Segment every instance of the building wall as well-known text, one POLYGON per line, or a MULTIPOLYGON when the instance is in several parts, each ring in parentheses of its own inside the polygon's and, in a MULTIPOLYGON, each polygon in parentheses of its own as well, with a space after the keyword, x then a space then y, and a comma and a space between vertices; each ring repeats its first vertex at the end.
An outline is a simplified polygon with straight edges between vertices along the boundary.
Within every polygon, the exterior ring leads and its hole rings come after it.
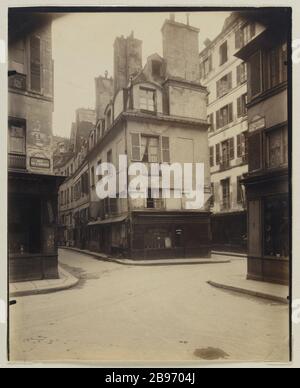
POLYGON ((177 77, 191 81, 199 81, 199 61, 198 57, 199 45, 199 30, 190 26, 167 19, 162 29, 163 41, 163 56, 166 62, 167 74, 172 77, 177 77))
MULTIPOLYGON (((237 179, 248 172, 248 166, 247 159, 242 159, 237 155, 238 140, 238 136, 248 131, 248 127, 247 114, 243 114, 238 118, 238 99, 242 96, 247 94, 247 78, 244 78, 242 83, 238 76, 238 67, 244 62, 233 55, 237 52, 236 39, 236 35, 246 23, 242 19, 230 17, 232 21, 223 32, 200 53, 201 79, 202 84, 207 87, 209 91, 207 113, 208 117, 213 116, 213 121, 211 129, 209 133, 209 145, 213 150, 213 164, 211 167, 211 179, 214 190, 214 200, 212 208, 213 212, 216 213, 224 211, 222 204, 222 191, 221 180, 230 179, 230 204, 225 212, 242 211, 245 209, 245 201, 237 201, 239 187, 237 179), (233 138, 234 153, 233 157, 229 162, 229 166, 224 170, 220 163, 217 163, 217 150, 216 148, 219 144, 222 160, 222 143, 233 138), (217 128, 216 118, 217 112, 229 104, 232 104, 232 121, 226 125, 217 128), (231 72, 231 86, 225 94, 218 97, 217 90, 219 81, 231 72), (220 58, 220 52, 221 48, 227 41, 227 61, 221 65, 220 58), (210 61, 209 70, 205 71, 203 63, 206 60, 210 61)), ((252 39, 262 32, 263 28, 259 25, 255 23, 255 34, 252 39)))
POLYGON ((17 71, 16 75, 9 78, 8 115, 12 119, 16 118, 26 121, 26 166, 27 170, 34 173, 49 174, 53 173, 53 167, 52 156, 53 152, 52 145, 53 140, 52 127, 53 99, 53 67, 52 52, 51 23, 32 31, 27 37, 12 43, 9 47, 9 60, 8 69, 17 71), (33 54, 38 60, 40 65, 35 65, 39 74, 35 79, 38 85, 34 85, 32 80, 33 64, 33 54), (32 48, 32 42, 33 38, 36 42, 35 51, 32 48))

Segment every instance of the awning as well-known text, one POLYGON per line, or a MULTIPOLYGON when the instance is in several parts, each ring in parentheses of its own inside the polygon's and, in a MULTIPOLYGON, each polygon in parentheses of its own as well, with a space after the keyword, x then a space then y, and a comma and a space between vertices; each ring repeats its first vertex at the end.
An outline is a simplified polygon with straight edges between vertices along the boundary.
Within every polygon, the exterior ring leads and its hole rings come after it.
POLYGON ((127 218, 127 214, 126 216, 122 216, 114 218, 111 218, 103 220, 96 221, 88 223, 88 226, 106 225, 108 224, 119 223, 125 221, 127 218))

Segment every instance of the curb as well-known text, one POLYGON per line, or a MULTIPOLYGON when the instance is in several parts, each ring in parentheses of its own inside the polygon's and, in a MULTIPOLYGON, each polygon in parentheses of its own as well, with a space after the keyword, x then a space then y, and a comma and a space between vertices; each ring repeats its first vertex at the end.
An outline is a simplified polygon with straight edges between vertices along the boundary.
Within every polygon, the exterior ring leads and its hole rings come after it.
POLYGON ((30 296, 46 294, 70 289, 74 287, 79 283, 79 279, 78 279, 61 267, 59 265, 59 273, 63 275, 67 280, 63 283, 60 285, 56 285, 51 287, 51 285, 50 284, 48 288, 39 289, 35 288, 35 289, 27 290, 21 291, 23 290, 11 292, 9 294, 10 297, 17 297, 30 296))
POLYGON ((218 251, 212 250, 212 254, 223 256, 227 256, 240 258, 247 259, 247 254, 240 253, 228 252, 218 251))
POLYGON ((144 260, 138 260, 134 261, 130 260, 126 261, 126 259, 122 260, 115 258, 106 256, 106 255, 90 252, 84 250, 80 250, 76 248, 68 247, 61 247, 58 249, 70 250, 82 254, 88 255, 98 260, 128 266, 157 266, 180 265, 190 265, 213 264, 220 264, 231 263, 231 261, 227 259, 225 260, 221 260, 205 259, 197 261, 189 261, 189 259, 184 259, 180 262, 157 260, 156 262, 153 260, 149 260, 149 262, 145 262, 144 260))
POLYGON ((250 290, 233 286, 231 286, 224 284, 211 281, 206 282, 212 286, 221 289, 238 293, 255 297, 263 299, 269 300, 283 304, 289 305, 289 300, 286 298, 281 297, 274 295, 250 290))

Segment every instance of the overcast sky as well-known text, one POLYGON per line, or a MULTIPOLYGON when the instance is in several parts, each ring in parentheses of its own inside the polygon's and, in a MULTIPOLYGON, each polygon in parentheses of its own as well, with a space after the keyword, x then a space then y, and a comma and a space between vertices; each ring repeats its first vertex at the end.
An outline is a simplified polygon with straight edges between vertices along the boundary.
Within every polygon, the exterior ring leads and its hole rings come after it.
MULTIPOLYGON (((113 76, 113 44, 116 37, 121 35, 128 36, 133 30, 136 37, 143 41, 143 65, 148 56, 156 52, 162 56, 162 43, 161 28, 165 19, 169 17, 169 13, 96 13, 84 14, 75 13, 56 19, 53 23, 53 55, 55 70, 54 83, 55 103, 53 119, 53 130, 55 135, 69 137, 72 123, 75 119, 75 110, 81 107, 95 109, 95 77, 103 75, 107 69, 109 76, 113 76)), ((229 13, 225 12, 190 13, 190 24, 200 29, 200 43, 199 52, 203 47, 203 43, 207 38, 214 39, 220 32, 224 22, 229 13)), ((176 14, 176 20, 186 23, 186 14, 176 14)))

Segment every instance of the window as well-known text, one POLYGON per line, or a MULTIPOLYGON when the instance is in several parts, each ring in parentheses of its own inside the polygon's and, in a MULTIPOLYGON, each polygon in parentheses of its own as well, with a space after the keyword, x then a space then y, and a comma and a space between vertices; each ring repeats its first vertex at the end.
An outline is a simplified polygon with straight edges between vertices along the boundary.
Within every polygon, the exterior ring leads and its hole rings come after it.
POLYGON ((202 63, 200 65, 200 77, 205 79, 212 70, 212 55, 209 55, 208 57, 204 59, 202 63))
POLYGON ((211 114, 207 116, 207 118, 209 125, 209 130, 210 132, 214 132, 215 127, 214 124, 214 113, 211 113, 211 114))
POLYGON ((132 160, 135 161, 141 161, 141 139, 140 134, 133 134, 131 135, 132 145, 132 160))
POLYGON ((161 77, 162 75, 162 63, 159 61, 157 61, 153 60, 152 63, 152 73, 153 77, 161 77))
POLYGON ((228 61, 228 46, 227 41, 225 42, 221 45, 219 50, 220 54, 220 65, 222 65, 228 61))
POLYGON ((265 255, 278 258, 288 258, 290 249, 289 244, 289 219, 290 221, 289 212, 289 201, 288 196, 273 196, 275 197, 266 198, 264 202, 264 250, 265 255))
POLYGON ((162 137, 162 162, 165 163, 170 163, 170 141, 169 137, 162 137))
POLYGON ((39 37, 37 36, 32 36, 30 39, 30 80, 31 90, 38 92, 41 92, 41 42, 39 37))
POLYGON ((237 179, 237 203, 239 204, 243 204, 244 202, 244 194, 242 182, 242 176, 238 176, 237 179))
POLYGON ((237 157, 239 158, 243 158, 243 162, 247 162, 248 158, 248 140, 247 133, 242 133, 237 136, 237 157))
POLYGON ((14 70, 21 74, 25 74, 25 45, 24 40, 20 39, 12 45, 10 45, 9 52, 9 60, 10 58, 9 65, 9 70, 14 70))
POLYGON ((217 96, 218 98, 222 97, 228 93, 232 88, 232 72, 230 72, 219 80, 218 82, 217 80, 217 96))
POLYGON ((274 168, 282 166, 288 164, 288 131, 286 127, 274 130, 271 130, 267 135, 267 162, 268 168, 274 168))
POLYGON ((230 180, 229 178, 221 181, 222 193, 222 201, 223 199, 222 205, 222 209, 224 210, 228 210, 230 207, 230 180))
POLYGON ((249 63, 250 69, 250 86, 251 96, 254 97, 260 93, 262 92, 262 71, 261 54, 262 53, 258 52, 256 53, 250 57, 249 63))
POLYGON ((214 167, 214 147, 210 147, 210 167, 214 167))
POLYGON ((237 116, 238 118, 243 117, 247 115, 247 93, 244 94, 238 98, 237 103, 237 116))
POLYGON ((18 122, 10 121, 9 124, 9 153, 25 155, 26 153, 26 126, 25 121, 23 124, 18 122))
POLYGON ((223 167, 229 167, 230 163, 230 161, 234 159, 235 155, 234 148, 234 138, 232 138, 223 142, 222 143, 222 163, 223 167))
POLYGON ((140 108, 141 110, 152 111, 152 112, 156 111, 156 91, 151 89, 141 88, 140 89, 140 108))
POLYGON ((242 63, 238 66, 237 67, 237 84, 238 86, 241 85, 247 81, 247 65, 246 63, 242 63))
POLYGON ((233 121, 233 105, 232 103, 228 105, 227 105, 218 111, 216 113, 216 123, 217 129, 221 128, 227 125, 233 121))
POLYGON ((148 190, 147 205, 146 203, 147 209, 162 209, 163 207, 163 200, 160 198, 152 198, 152 193, 151 189, 148 190))
POLYGON ((159 137, 141 136, 141 161, 145 163, 159 163, 159 137))
POLYGON ((283 82, 287 81, 287 43, 278 46, 272 49, 264 55, 264 89, 266 90, 275 87, 283 82))
POLYGON ((236 49, 239 49, 243 47, 255 36, 256 32, 256 27, 255 23, 249 23, 244 26, 237 31, 236 30, 235 39, 235 45, 236 49))

